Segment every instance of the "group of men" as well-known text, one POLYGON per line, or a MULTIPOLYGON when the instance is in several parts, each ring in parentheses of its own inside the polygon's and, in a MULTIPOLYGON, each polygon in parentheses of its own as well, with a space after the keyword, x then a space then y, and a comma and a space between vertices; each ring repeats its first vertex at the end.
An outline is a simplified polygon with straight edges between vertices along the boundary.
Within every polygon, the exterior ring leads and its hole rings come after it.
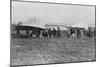
POLYGON ((40 31, 40 38, 47 37, 58 37, 56 38, 60 37, 60 29, 61 28, 57 27, 59 29, 57 30, 54 28, 51 29, 51 28, 43 30, 40 31))
MULTIPOLYGON (((90 38, 94 36, 95 36, 95 31, 91 31, 91 30, 89 27, 88 30, 86 30, 83 28, 84 29, 78 28, 69 27, 67 30, 60 30, 60 29, 59 25, 58 27, 55 27, 58 29, 53 28, 43 29, 37 29, 30 27, 24 27, 26 26, 22 27, 24 26, 18 26, 20 27, 16 27, 17 32, 18 36, 20 34, 20 30, 25 30, 26 31, 26 35, 24 36, 33 37, 43 38, 46 37, 55 37, 60 38, 64 37, 73 38, 79 38, 83 35, 90 38), (30 32, 31 29, 31 34, 30 32)), ((23 36, 22 34, 21 36, 23 36)))
POLYGON ((42 30, 40 34, 40 38, 47 37, 55 37, 59 38, 63 37, 72 38, 79 38, 83 36, 91 38, 94 36, 95 36, 95 29, 93 32, 89 27, 88 30, 86 30, 83 28, 73 28, 71 27, 67 30, 60 30, 59 26, 58 28, 57 26, 57 31, 54 27, 51 31, 51 28, 44 30, 42 30))
POLYGON ((41 30, 39 36, 40 38, 49 37, 54 37, 61 38, 65 37, 70 38, 79 38, 83 36, 91 38, 94 36, 95 36, 95 31, 91 31, 91 29, 89 27, 88 30, 77 28, 71 28, 71 27, 67 30, 60 30, 60 28, 58 26, 57 29, 53 28, 51 30, 51 28, 43 30, 41 30))

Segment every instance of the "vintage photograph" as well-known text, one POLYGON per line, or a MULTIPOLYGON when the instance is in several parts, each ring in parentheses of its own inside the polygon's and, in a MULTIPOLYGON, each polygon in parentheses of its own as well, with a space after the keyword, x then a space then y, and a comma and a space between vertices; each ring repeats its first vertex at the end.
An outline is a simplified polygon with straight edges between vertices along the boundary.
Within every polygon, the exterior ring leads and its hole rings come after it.
POLYGON ((11 42, 10 47, 10 65, 13 66, 29 66, 51 64, 71 63, 88 62, 92 62, 96 61, 96 16, 96 6, 94 5, 69 4, 61 3, 53 3, 29 1, 16 1, 12 0, 11 3, 10 10, 11 8, 11 13, 10 32, 10 38, 11 42))

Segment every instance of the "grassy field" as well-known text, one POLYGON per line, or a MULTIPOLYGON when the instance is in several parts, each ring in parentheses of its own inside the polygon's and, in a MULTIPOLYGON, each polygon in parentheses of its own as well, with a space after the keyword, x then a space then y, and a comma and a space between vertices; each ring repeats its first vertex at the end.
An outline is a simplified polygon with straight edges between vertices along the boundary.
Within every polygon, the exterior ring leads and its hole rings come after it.
POLYGON ((75 39, 69 38, 46 38, 42 39, 36 38, 30 38, 26 39, 22 38, 23 39, 19 38, 11 38, 11 65, 15 66, 18 65, 28 65, 41 64, 56 63, 60 63, 65 62, 63 63, 67 62, 65 63, 73 62, 88 61, 94 61, 96 60, 95 55, 95 49, 96 45, 95 42, 95 38, 73 38, 75 39))

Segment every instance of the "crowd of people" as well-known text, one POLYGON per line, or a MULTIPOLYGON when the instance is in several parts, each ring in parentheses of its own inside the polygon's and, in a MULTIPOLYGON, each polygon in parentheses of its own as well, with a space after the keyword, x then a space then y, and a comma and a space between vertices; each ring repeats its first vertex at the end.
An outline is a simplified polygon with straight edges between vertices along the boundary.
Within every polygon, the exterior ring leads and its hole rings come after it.
POLYGON ((60 37, 59 38, 63 37, 74 38, 79 38, 83 36, 91 38, 96 35, 95 33, 95 29, 93 32, 89 27, 88 30, 86 30, 83 28, 73 28, 71 27, 67 30, 60 30, 59 26, 58 28, 57 26, 58 30, 57 31, 54 27, 51 31, 51 28, 44 30, 42 30, 40 34, 40 38, 47 37, 58 37, 56 38, 60 37))
POLYGON ((96 36, 96 31, 94 30, 93 32, 88 26, 88 30, 85 30, 85 28, 81 28, 75 27, 77 28, 71 27, 70 27, 66 30, 60 30, 60 28, 58 25, 57 29, 53 28, 43 29, 35 29, 31 27, 27 27, 23 26, 25 27, 21 26, 22 27, 16 27, 16 35, 21 35, 17 37, 23 37, 21 36, 26 37, 26 36, 29 37, 35 37, 39 38, 52 37, 61 38, 65 37, 70 38, 79 38, 83 36, 91 38, 95 36, 96 36), (21 33, 19 32, 22 30, 26 31, 26 34, 24 35, 21 33))

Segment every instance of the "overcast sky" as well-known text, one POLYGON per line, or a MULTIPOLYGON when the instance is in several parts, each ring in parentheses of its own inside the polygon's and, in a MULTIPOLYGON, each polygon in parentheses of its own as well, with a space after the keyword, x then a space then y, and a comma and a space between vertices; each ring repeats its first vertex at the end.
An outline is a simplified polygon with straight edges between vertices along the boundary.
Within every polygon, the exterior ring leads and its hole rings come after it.
POLYGON ((34 23, 33 17, 34 19, 35 15, 39 23, 40 24, 65 24, 67 25, 79 23, 85 23, 90 25, 94 25, 95 23, 95 7, 91 6, 84 6, 68 5, 55 4, 41 3, 37 3, 33 2, 35 3, 29 2, 19 2, 13 1, 12 4, 12 23, 19 23, 17 22, 22 21, 24 23, 34 23))

